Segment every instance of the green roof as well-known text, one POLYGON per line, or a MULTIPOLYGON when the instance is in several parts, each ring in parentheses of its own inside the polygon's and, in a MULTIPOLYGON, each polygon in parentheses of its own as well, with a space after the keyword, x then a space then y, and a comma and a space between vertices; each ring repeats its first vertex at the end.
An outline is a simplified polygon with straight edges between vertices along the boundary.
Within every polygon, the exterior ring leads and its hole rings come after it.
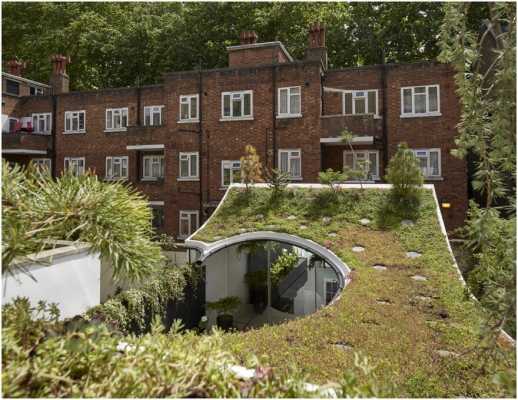
POLYGON ((212 217, 190 239, 210 243, 249 231, 278 231, 313 240, 329 249, 351 268, 350 281, 339 300, 311 315, 281 324, 225 335, 228 347, 245 361, 250 352, 267 357, 268 363, 277 368, 288 369, 293 365, 303 369, 311 381, 322 383, 339 380, 345 371, 355 367, 355 354, 368 357, 370 363, 376 366, 378 385, 388 388, 395 386, 394 391, 387 391, 394 396, 424 397, 481 396, 499 397, 508 394, 495 383, 493 377, 500 371, 514 371, 514 348, 508 346, 497 361, 488 362, 485 370, 481 371, 480 334, 484 321, 484 312, 478 302, 468 295, 453 258, 438 213, 438 206, 433 190, 423 188, 423 199, 418 218, 411 223, 387 212, 390 190, 373 186, 341 189, 335 196, 330 189, 292 185, 279 197, 275 197, 270 189, 255 186, 248 196, 241 187, 232 187, 212 217), (358 253, 352 251, 352 246, 363 246, 365 251, 358 253), (409 258, 406 252, 417 252, 421 256, 409 258), (376 264, 383 264, 387 269, 374 269, 376 264))

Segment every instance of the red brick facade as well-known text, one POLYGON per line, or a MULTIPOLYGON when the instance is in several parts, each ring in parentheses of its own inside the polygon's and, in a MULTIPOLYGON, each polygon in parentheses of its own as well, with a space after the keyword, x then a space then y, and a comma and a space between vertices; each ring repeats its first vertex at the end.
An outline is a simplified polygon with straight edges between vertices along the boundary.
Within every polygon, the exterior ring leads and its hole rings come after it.
POLYGON ((93 91, 63 93, 51 96, 24 98, 10 111, 5 106, 3 112, 16 117, 27 116, 34 112, 53 112, 55 145, 52 157, 56 175, 63 171, 65 157, 85 157, 86 168, 94 170, 102 178, 106 173, 106 156, 128 156, 128 180, 155 202, 164 202, 164 224, 161 230, 174 235, 178 235, 180 210, 198 210, 201 225, 224 194, 222 186, 222 160, 239 160, 247 143, 255 146, 264 166, 279 167, 279 149, 301 150, 301 182, 318 182, 318 171, 327 168, 342 169, 344 145, 332 142, 345 127, 363 138, 372 137, 371 142, 359 142, 354 149, 378 150, 379 174, 383 178, 386 163, 396 150, 398 143, 405 142, 413 149, 440 149, 441 176, 430 182, 435 184, 440 201, 452 205, 443 211, 448 229, 454 229, 463 223, 467 205, 467 176, 465 162, 451 156, 460 111, 453 80, 453 72, 448 66, 435 63, 375 66, 326 71, 326 60, 291 61, 280 45, 266 46, 251 42, 242 49, 229 49, 230 68, 165 74, 162 84, 137 88, 108 89, 93 91), (439 84, 440 115, 401 118, 401 87, 439 84), (343 115, 343 90, 378 90, 377 115, 343 115), (222 92, 252 91, 251 118, 222 121, 222 92), (300 117, 278 118, 279 88, 300 87, 300 117), (142 154, 163 154, 165 162, 164 178, 155 182, 142 182, 142 154), (199 152, 199 177, 188 181, 180 179, 180 152, 199 152), (106 132, 106 108, 128 108, 128 129, 122 132, 106 132), (181 95, 199 95, 198 122, 180 122, 180 99, 181 95), (65 133, 65 111, 85 111, 85 133, 65 133), (161 126, 144 127, 144 106, 162 106, 161 126), (131 149, 131 146, 155 146, 153 150, 131 149))

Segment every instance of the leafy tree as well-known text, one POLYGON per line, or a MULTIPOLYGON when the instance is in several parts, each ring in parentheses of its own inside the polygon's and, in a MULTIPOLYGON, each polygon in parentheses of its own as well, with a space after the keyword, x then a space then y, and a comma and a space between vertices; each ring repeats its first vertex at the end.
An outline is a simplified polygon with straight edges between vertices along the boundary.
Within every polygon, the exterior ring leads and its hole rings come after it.
POLYGON ((241 164, 240 172, 240 176, 242 181, 246 186, 246 191, 249 192, 249 185, 262 181, 262 166, 259 156, 254 146, 249 145, 245 145, 245 156, 242 156, 240 160, 241 164))
POLYGON ((347 176, 342 172, 338 171, 334 171, 334 170, 330 168, 325 171, 319 172, 319 183, 329 185, 332 191, 336 193, 339 189, 338 183, 346 181, 347 176))
POLYGON ((409 216, 415 214, 419 208, 420 202, 421 187, 423 183, 423 178, 419 163, 413 152, 407 147, 406 143, 402 143, 398 147, 396 154, 390 160, 387 169, 386 180, 393 185, 391 191, 391 198, 392 204, 398 211, 403 211, 409 216))
POLYGON ((287 186, 290 180, 290 173, 284 172, 279 169, 273 168, 275 169, 268 169, 266 172, 266 179, 269 185, 272 190, 273 197, 275 198, 281 195, 287 186))
POLYGON ((135 189, 125 186, 122 182, 106 183, 98 180, 97 176, 88 174, 79 177, 67 172, 55 180, 46 173, 41 173, 31 168, 25 169, 17 165, 12 167, 4 161, 2 171, 2 262, 5 273, 13 272, 18 266, 13 261, 52 246, 55 240, 67 240, 91 243, 93 251, 97 251, 112 262, 115 278, 139 279, 149 273, 151 269, 162 261, 160 246, 152 241, 151 211, 144 196, 135 189))
POLYGON ((474 292, 489 311, 487 329, 491 340, 496 341, 501 327, 505 327, 513 333, 515 328, 516 278, 516 230, 515 226, 516 166, 516 5, 512 3, 488 3, 483 30, 473 28, 467 19, 472 7, 471 3, 449 3, 444 6, 445 13, 440 40, 441 50, 440 61, 452 63, 456 72, 455 79, 462 106, 462 112, 455 154, 460 157, 469 157, 474 160, 475 170, 472 179, 472 187, 483 196, 479 204, 471 201, 466 226, 463 232, 467 240, 467 246, 474 254, 475 266, 468 276, 468 282, 474 292))

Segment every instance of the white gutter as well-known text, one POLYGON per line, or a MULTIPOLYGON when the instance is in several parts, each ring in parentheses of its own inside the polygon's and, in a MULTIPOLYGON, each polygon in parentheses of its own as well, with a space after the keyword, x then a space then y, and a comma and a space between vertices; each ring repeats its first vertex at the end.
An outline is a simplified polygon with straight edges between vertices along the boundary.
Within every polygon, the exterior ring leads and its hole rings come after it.
POLYGON ((2 72, 2 73, 6 78, 11 79, 12 79, 28 83, 34 85, 41 86, 39 87, 51 88, 51 86, 35 81, 15 75, 9 74, 11 73, 2 72))
POLYGON ((161 150, 165 148, 164 144, 153 144, 151 145, 129 145, 125 148, 128 150, 161 150))
POLYGON ((293 62, 293 59, 282 43, 282 42, 278 41, 274 41, 272 42, 266 42, 250 44, 241 45, 229 46, 226 47, 227 51, 232 51, 249 49, 265 47, 270 47, 279 46, 286 56, 290 62, 293 62))
MULTIPOLYGON (((361 144, 369 145, 374 143, 374 137, 372 136, 356 136, 352 138, 351 143, 354 144, 360 145, 361 144)), ((327 137, 325 138, 320 138, 320 143, 327 144, 347 144, 343 142, 342 138, 338 137, 327 137)))
POLYGON ((46 155, 47 151, 40 150, 22 149, 2 149, 2 153, 5 154, 25 154, 46 155))

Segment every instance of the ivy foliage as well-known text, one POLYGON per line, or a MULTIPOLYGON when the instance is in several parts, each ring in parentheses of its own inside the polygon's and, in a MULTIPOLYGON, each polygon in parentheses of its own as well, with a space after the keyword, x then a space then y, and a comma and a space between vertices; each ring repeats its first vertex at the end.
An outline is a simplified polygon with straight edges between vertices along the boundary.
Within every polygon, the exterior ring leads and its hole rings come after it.
POLYGON ((152 241, 151 211, 145 196, 133 188, 121 182, 107 183, 99 180, 97 176, 89 173, 79 176, 67 173, 56 179, 31 167, 25 168, 18 165, 11 166, 4 161, 2 171, 2 262, 5 273, 14 272, 18 264, 13 261, 22 259, 28 255, 53 246, 56 240, 65 240, 91 243, 92 249, 111 261, 115 278, 140 279, 162 262, 160 246, 152 241))

